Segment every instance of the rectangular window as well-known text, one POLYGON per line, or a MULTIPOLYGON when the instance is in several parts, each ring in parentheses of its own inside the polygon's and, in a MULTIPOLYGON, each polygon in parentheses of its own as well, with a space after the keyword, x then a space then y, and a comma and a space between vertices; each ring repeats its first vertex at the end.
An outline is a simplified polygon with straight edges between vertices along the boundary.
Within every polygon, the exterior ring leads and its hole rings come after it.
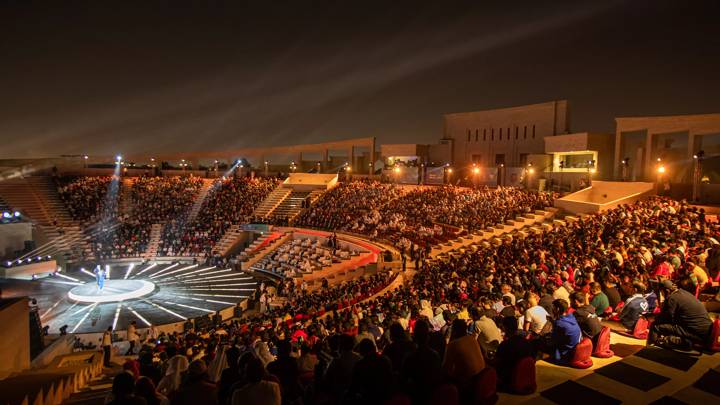
POLYGON ((495 164, 497 165, 504 164, 505 162, 505 154, 496 154, 495 157, 495 164))
POLYGON ((469 128, 467 131, 467 142, 470 142, 471 134, 471 132, 469 128))
POLYGON ((495 128, 491 129, 491 141, 494 141, 494 129, 495 128))
POLYGON ((476 164, 480 164, 481 163, 481 159, 482 155, 478 154, 473 154, 472 157, 472 162, 476 164))
POLYGON ((515 140, 518 140, 519 127, 516 127, 515 130, 515 140))
POLYGON ((500 128, 499 133, 499 141, 501 141, 503 137, 503 128, 500 128))
POLYGON ((483 141, 484 141, 488 140, 486 138, 486 129, 484 129, 483 132, 483 141))
POLYGON ((533 125, 532 130, 532 139, 535 139, 535 125, 533 125))
POLYGON ((527 126, 524 126, 524 139, 527 139, 527 126))
POLYGON ((528 155, 527 153, 520 153, 519 155, 520 161, 520 165, 521 167, 525 167, 527 163, 527 159, 528 155))
POLYGON ((477 128, 475 131, 475 142, 477 142, 478 141, 478 137, 479 131, 477 128))

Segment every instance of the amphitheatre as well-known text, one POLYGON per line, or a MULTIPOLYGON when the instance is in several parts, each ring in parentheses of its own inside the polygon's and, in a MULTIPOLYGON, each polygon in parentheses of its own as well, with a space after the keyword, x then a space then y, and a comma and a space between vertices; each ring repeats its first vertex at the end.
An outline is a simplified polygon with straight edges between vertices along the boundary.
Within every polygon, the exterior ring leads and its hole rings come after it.
POLYGON ((433 184, 430 167, 377 157, 374 137, 320 144, 207 153, 143 156, 75 156, 4 163, 0 188, 5 240, 23 231, 33 243, 2 262, 3 335, 19 341, 3 351, 10 363, 0 381, 3 404, 104 403, 114 377, 124 369, 154 379, 160 393, 171 398, 183 391, 170 377, 192 372, 189 361, 204 363, 206 383, 218 388, 214 404, 233 402, 232 385, 245 378, 244 370, 229 384, 223 372, 259 362, 266 380, 279 385, 281 395, 312 403, 572 403, 579 396, 592 403, 695 403, 716 396, 720 372, 718 302, 718 209, 664 196, 653 183, 598 181, 576 191, 544 189, 529 179, 512 184, 478 183, 476 165, 435 164, 445 174, 433 184), (703 337, 648 342, 655 319, 662 319, 671 292, 668 283, 702 307, 709 326, 703 337), (576 338, 562 335, 566 319, 576 319, 582 333, 576 338), (409 181, 397 174, 401 171, 419 173, 409 181), (639 300, 641 311, 623 310, 639 300))

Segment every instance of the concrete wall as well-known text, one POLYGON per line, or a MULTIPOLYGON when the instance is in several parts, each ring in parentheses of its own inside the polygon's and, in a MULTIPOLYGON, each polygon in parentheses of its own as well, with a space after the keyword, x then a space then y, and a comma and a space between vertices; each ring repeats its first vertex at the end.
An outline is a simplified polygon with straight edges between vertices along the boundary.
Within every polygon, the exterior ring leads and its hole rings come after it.
POLYGON ((29 222, 16 223, 0 224, 0 259, 13 258, 15 257, 14 252, 24 250, 24 241, 33 240, 32 231, 32 224, 29 222))
POLYGON ((4 378, 10 374, 16 372, 29 368, 30 364, 29 310, 27 297, 21 297, 15 299, 0 301, 0 324, 2 327, 2 339, 3 343, 0 347, 0 379, 4 378))
POLYGON ((444 137, 454 139, 453 164, 457 166, 465 166, 473 162, 473 155, 480 155, 480 165, 485 166, 494 166, 496 154, 504 154, 506 166, 520 166, 520 154, 535 154, 544 152, 544 137, 567 133, 569 129, 567 101, 562 100, 538 104, 490 110, 448 114, 444 115, 444 137))
POLYGON ((33 275, 37 275, 37 277, 42 277, 54 272, 57 268, 57 262, 53 259, 48 261, 38 262, 20 266, 15 266, 8 268, 0 267, 0 277, 5 278, 28 280, 31 280, 33 275))
POLYGON ((600 212, 611 209, 623 204, 629 204, 655 192, 654 183, 636 182, 620 182, 594 181, 592 186, 566 196, 555 201, 555 206, 568 212, 576 214, 581 213, 586 214, 600 212))
POLYGON ((616 118, 614 172, 615 178, 620 178, 621 174, 620 162, 625 157, 631 157, 631 171, 638 174, 638 180, 654 181, 656 177, 655 165, 658 155, 665 145, 659 145, 656 138, 673 134, 681 134, 687 139, 683 139, 684 155, 679 164, 686 166, 692 161, 692 156, 700 146, 695 144, 697 137, 705 135, 720 133, 720 113, 709 114, 648 117, 632 117, 616 118), (628 145, 624 138, 635 134, 645 135, 639 138, 643 145, 632 144, 628 145), (642 150, 642 154, 637 153, 642 150))

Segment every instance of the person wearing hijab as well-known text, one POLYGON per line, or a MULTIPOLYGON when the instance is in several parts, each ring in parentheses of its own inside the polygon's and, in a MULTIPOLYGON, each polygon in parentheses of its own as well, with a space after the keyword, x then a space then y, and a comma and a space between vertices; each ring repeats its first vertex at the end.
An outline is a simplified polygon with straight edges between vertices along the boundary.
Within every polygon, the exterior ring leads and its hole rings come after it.
POLYGON ((178 390, 182 382, 183 373, 188 369, 189 365, 188 359, 183 355, 177 354, 168 361, 168 366, 164 376, 158 385, 157 390, 167 396, 168 396, 178 390))

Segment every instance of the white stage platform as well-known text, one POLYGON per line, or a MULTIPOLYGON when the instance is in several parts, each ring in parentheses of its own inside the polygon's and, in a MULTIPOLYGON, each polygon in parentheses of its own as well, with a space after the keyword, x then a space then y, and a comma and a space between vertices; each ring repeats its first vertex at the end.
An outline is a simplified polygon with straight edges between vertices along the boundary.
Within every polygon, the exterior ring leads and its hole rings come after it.
POLYGON ((68 293, 68 297, 73 301, 91 303, 117 302, 142 297, 151 293, 155 290, 155 284, 151 282, 143 280, 105 280, 104 287, 101 291, 96 283, 89 283, 72 288, 68 293))

